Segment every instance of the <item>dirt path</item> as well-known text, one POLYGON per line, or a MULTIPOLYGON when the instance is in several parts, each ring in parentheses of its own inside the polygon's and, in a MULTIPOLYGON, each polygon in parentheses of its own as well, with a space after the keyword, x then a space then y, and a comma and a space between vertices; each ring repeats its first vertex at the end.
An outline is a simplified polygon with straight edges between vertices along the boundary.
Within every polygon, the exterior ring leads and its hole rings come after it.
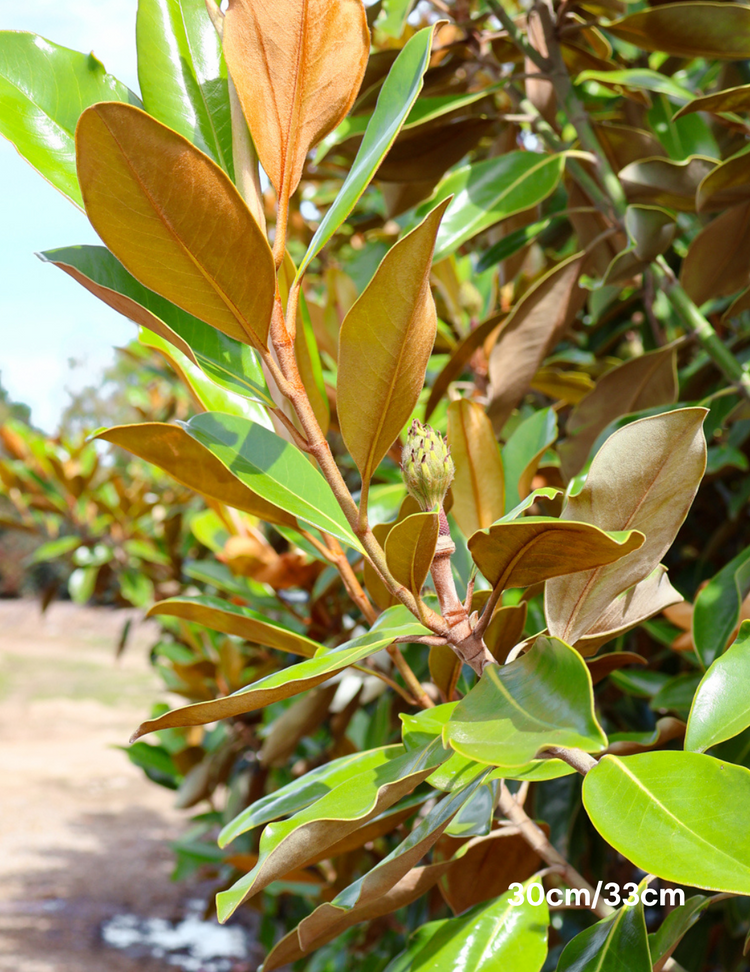
MULTIPOLYGON (((172 808, 172 793, 147 781, 119 749, 159 695, 159 684, 147 663, 148 628, 138 627, 120 664, 113 662, 113 650, 125 613, 85 608, 66 603, 54 604, 43 619, 33 602, 0 601, 0 932, 0 971, 7 972, 162 972, 177 966, 160 959, 136 957, 109 949, 101 940, 101 923, 122 912, 177 921, 184 913, 186 901, 206 892, 202 887, 171 883, 172 858, 168 843, 185 829, 185 817, 172 808)), ((234 965, 238 971, 250 967, 244 962, 234 965)))

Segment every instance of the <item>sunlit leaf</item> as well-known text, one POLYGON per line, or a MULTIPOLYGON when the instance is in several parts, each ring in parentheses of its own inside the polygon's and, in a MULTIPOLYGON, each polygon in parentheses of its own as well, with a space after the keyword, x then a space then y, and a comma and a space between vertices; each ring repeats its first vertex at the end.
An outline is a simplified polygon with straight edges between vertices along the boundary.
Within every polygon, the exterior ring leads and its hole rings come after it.
MULTIPOLYGON (((627 962, 627 972, 653 972, 643 905, 639 894, 635 903, 631 905, 625 904, 612 914, 575 936, 565 947, 558 963, 558 972, 624 972, 623 960, 627 962)), ((638 888, 639 893, 645 889, 645 882, 638 888)))
POLYGON ((635 866, 664 880, 700 888, 744 894, 750 893, 750 836, 744 823, 750 798, 750 770, 697 753, 664 751, 623 757, 605 756, 585 775, 583 787, 583 802, 593 824, 606 841, 635 866), (708 807, 720 808, 720 813, 705 812, 708 807))
POLYGON ((557 639, 539 636, 531 650, 510 664, 487 666, 479 682, 456 707, 443 731, 444 742, 462 756, 504 768, 525 765, 542 749, 553 746, 577 747, 589 752, 598 752, 606 746, 606 737, 594 714, 591 678, 585 664, 576 651, 557 639))
POLYGON ((742 602, 750 591, 750 548, 747 548, 720 570, 699 593, 696 599, 692 620, 692 633, 696 651, 704 666, 709 666, 720 656, 740 621, 740 613, 742 602))
POLYGON ((266 345, 275 289, 275 272, 270 248, 254 218, 226 173, 192 144, 139 109, 128 105, 105 103, 87 109, 80 118, 76 134, 78 174, 88 217, 104 242, 131 274, 142 284, 235 339, 261 347, 266 345))
POLYGON ((341 0, 334 4, 321 0, 277 0, 272 5, 254 0, 230 0, 224 20, 224 53, 262 165, 284 206, 298 185, 308 150, 335 128, 352 106, 364 74, 369 50, 369 36, 364 7, 360 0, 341 0))
POLYGON ((735 641, 726 652, 713 662, 700 683, 694 697, 688 722, 685 744, 687 750, 702 752, 724 740, 732 738, 750 726, 750 642, 750 622, 744 622, 735 641))
POLYGON ((273 673, 233 694, 213 701, 203 702, 177 709, 142 724, 134 735, 133 740, 152 731, 167 728, 201 725, 261 708, 281 699, 292 697, 329 679, 340 671, 385 647, 398 637, 421 636, 428 632, 419 623, 409 621, 402 608, 398 606, 382 614, 375 626, 368 632, 330 651, 323 651, 313 658, 273 673))
POLYGON ((540 462, 547 448, 552 445, 557 437, 557 417, 553 408, 541 409, 519 424, 502 449, 502 460, 506 475, 505 513, 512 510, 531 493, 531 484, 540 462))
POLYGON ((388 566, 395 580, 402 584, 417 597, 428 575, 435 551, 439 530, 439 518, 436 512, 420 512, 407 517, 395 525, 389 533, 385 545, 385 553, 388 566))
POLYGON ((204 0, 139 0, 136 24, 139 82, 146 112, 181 134, 214 159, 229 175, 233 176, 232 137, 227 75, 217 34, 208 16, 204 0))
POLYGON ((346 316, 340 331, 337 405, 343 437, 367 487, 374 471, 400 433, 417 402, 436 335, 437 319, 429 278, 435 237, 445 208, 445 203, 435 209, 418 228, 396 244, 387 254, 370 284, 346 316))
POLYGON ((76 172, 74 135, 78 120, 84 109, 100 101, 118 101, 138 106, 141 102, 128 88, 106 72, 104 66, 93 54, 84 54, 62 47, 34 34, 18 31, 1 31, 0 39, 0 133, 11 141, 21 156, 37 169, 43 177, 82 209, 83 202, 76 172))

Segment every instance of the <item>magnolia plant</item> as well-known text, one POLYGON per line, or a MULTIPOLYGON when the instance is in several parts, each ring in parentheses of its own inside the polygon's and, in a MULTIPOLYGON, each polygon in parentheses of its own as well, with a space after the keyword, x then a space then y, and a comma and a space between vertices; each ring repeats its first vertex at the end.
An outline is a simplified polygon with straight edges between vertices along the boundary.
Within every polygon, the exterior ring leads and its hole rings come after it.
POLYGON ((709 461, 735 520, 749 495, 733 473, 746 467, 748 375, 742 356, 750 267, 746 257, 749 87, 717 64, 750 57, 750 6, 691 0, 625 12, 620 3, 538 1, 523 11, 481 0, 421 5, 383 0, 366 9, 360 0, 228 0, 140 0, 137 27, 141 99, 105 72, 99 62, 20 32, 0 37, 1 129, 49 181, 85 211, 105 246, 50 250, 42 256, 141 327, 141 340, 168 356, 201 407, 191 421, 120 426, 99 435, 162 469, 207 500, 234 532, 222 558, 255 585, 223 587, 230 597, 182 596, 155 604, 152 613, 202 625, 302 661, 233 668, 210 695, 146 721, 135 734, 186 732, 230 719, 235 753, 256 712, 276 707, 275 736, 287 756, 327 715, 332 696, 354 674, 354 695, 339 701, 330 722, 345 726, 373 683, 392 700, 381 735, 330 730, 338 745, 270 793, 246 795, 219 834, 242 876, 217 896, 220 921, 265 888, 303 888, 319 865, 318 904, 270 950, 264 972, 301 960, 361 923, 409 913, 415 934, 384 957, 391 972, 421 969, 615 970, 677 969, 672 953, 709 904, 750 892, 749 769, 704 751, 747 731, 748 632, 732 642, 748 586, 747 553, 739 553, 697 596, 684 672, 632 671, 649 660, 623 649, 627 633, 682 602, 663 563, 686 519, 709 461), (585 862, 591 882, 559 851, 565 842, 526 812, 527 793, 577 776, 600 858, 585 862), (719 893, 693 896, 648 937, 643 903, 654 879, 719 893), (290 595, 258 561, 290 554, 318 567, 290 595), (645 696, 665 716, 645 725, 593 692, 607 678, 637 707, 645 696), (558 946, 548 959, 549 904, 588 907, 598 920, 584 928, 552 923, 558 946), (635 896, 602 894, 603 860, 634 884, 635 896), (436 886, 455 915, 424 924, 436 886), (322 611, 330 584, 344 585, 344 609, 322 611))

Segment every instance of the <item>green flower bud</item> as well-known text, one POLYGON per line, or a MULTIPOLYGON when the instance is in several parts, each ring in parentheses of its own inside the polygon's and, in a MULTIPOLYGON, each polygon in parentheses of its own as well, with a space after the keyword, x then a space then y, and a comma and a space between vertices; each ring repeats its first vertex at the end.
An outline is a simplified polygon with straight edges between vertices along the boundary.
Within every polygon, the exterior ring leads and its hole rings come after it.
POLYGON ((408 434, 402 453, 401 469, 407 490, 418 502, 423 511, 432 511, 440 508, 454 477, 455 467, 447 444, 441 435, 429 426, 414 420, 408 434))

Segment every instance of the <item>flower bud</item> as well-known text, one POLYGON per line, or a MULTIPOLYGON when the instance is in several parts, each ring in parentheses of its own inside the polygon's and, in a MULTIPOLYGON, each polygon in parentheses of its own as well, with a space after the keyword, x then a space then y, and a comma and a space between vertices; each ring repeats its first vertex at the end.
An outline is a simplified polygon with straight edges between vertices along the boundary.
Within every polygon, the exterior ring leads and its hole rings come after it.
POLYGON ((442 436, 431 427, 414 420, 408 434, 402 453, 401 469, 407 490, 416 500, 423 511, 434 511, 440 508, 454 477, 455 469, 449 448, 442 436))

